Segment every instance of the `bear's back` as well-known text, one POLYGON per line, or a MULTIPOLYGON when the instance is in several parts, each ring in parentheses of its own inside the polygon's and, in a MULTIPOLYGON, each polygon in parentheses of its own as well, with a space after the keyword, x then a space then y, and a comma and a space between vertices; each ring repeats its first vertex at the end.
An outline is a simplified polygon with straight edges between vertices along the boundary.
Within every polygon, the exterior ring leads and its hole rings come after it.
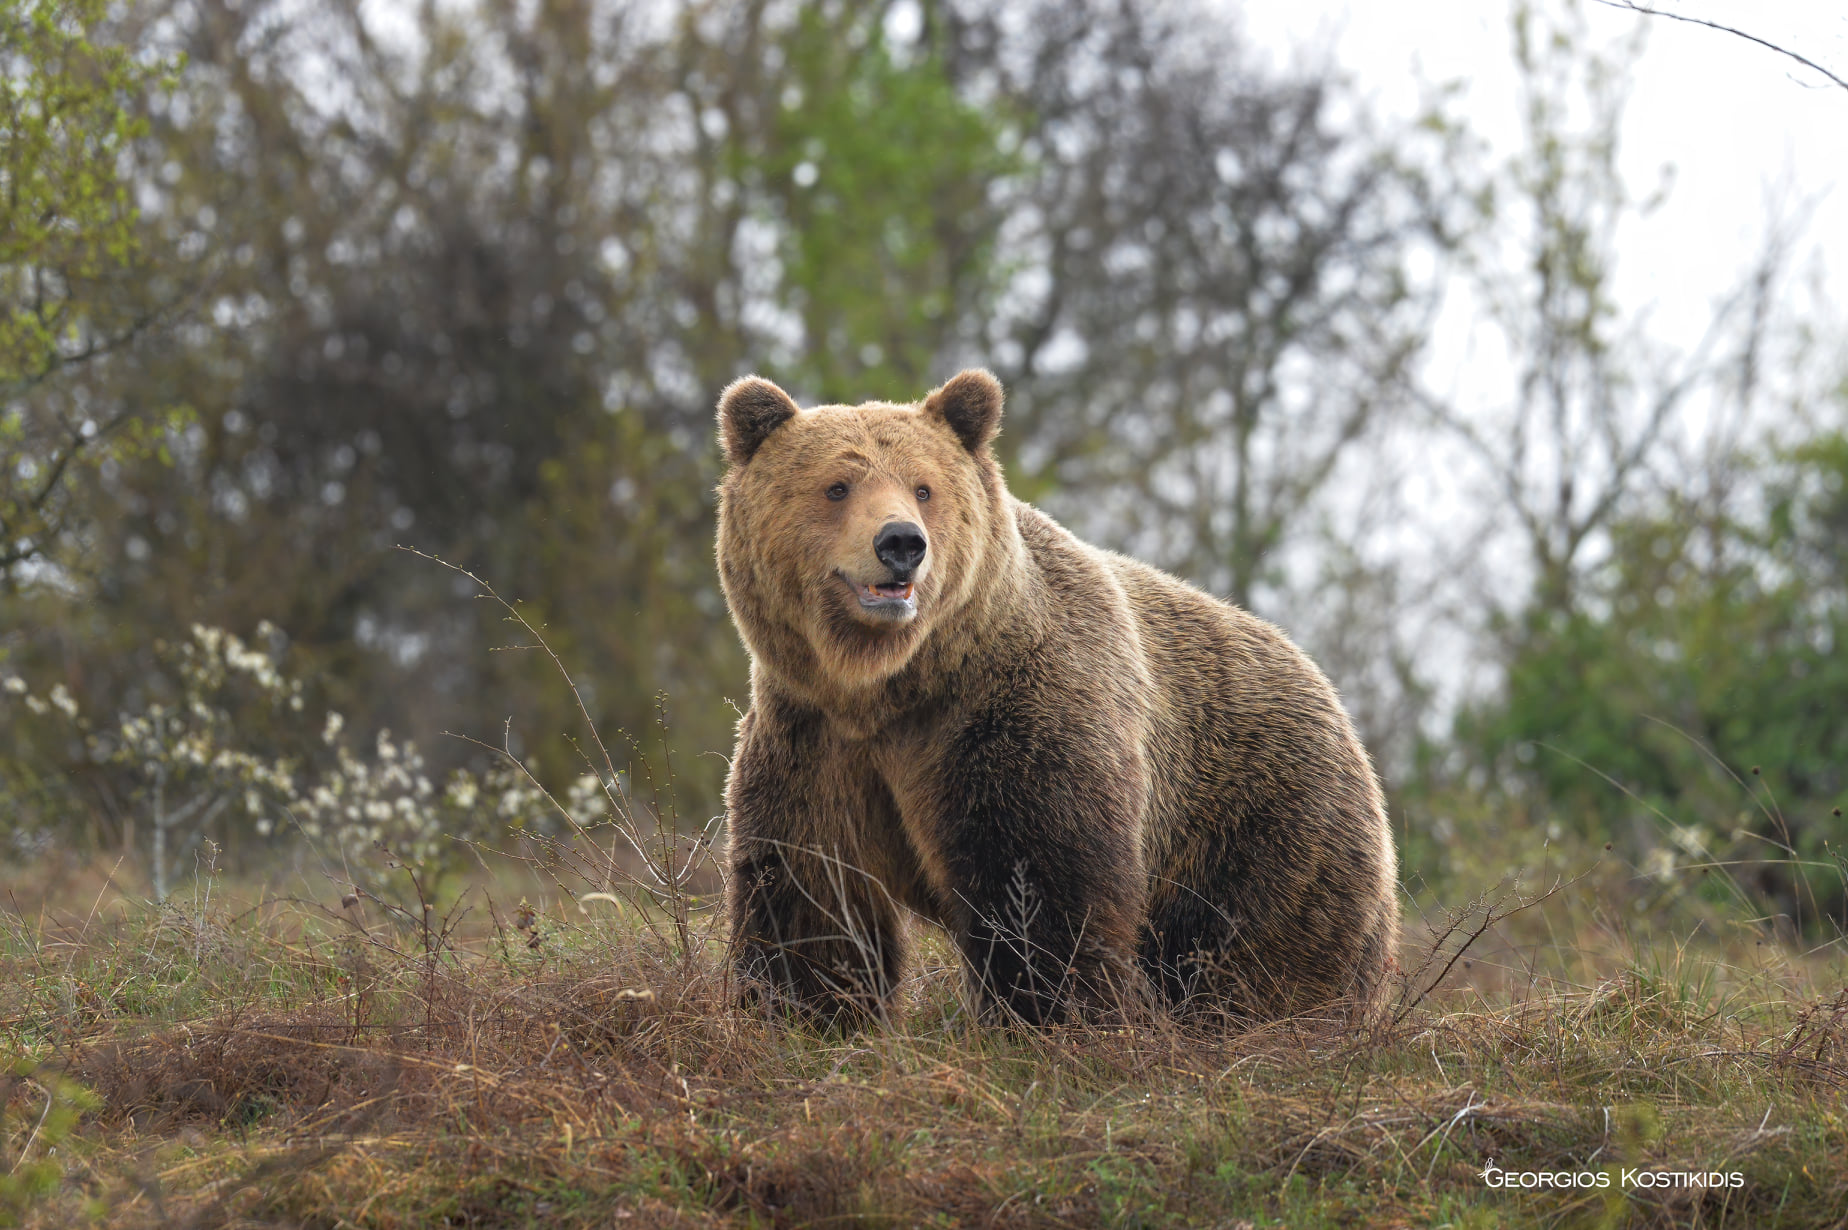
POLYGON ((1209 832, 1256 844, 1285 836, 1294 847, 1305 841, 1349 862, 1375 863, 1391 857, 1381 798, 1372 768, 1333 687, 1316 665, 1275 626, 1140 561, 1084 543, 1036 510, 1021 504, 1019 518, 1028 550, 1040 561, 1070 572, 1077 552, 1121 593, 1140 647, 1149 688, 1145 748, 1153 781, 1144 845, 1152 875, 1187 883, 1204 870, 1187 866, 1209 832))

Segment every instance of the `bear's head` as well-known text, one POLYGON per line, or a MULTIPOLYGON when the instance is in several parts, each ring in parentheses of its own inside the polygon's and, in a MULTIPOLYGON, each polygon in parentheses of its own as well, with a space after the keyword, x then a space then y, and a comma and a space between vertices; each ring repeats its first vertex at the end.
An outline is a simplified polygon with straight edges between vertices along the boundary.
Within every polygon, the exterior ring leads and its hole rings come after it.
POLYGON ((856 688, 877 683, 903 668, 941 625, 965 607, 982 582, 996 545, 1013 532, 1003 480, 988 447, 999 426, 1003 395, 999 381, 985 370, 964 371, 916 404, 827 405, 803 411, 776 384, 752 376, 725 389, 718 406, 719 433, 728 468, 719 490, 718 564, 728 604, 755 660, 793 684, 856 688))

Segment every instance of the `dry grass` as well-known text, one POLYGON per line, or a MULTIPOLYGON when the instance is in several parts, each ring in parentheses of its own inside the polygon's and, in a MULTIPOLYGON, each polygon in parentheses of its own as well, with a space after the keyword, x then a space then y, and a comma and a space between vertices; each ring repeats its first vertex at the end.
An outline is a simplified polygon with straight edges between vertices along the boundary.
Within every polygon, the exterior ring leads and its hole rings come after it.
POLYGON ((223 904, 198 893, 161 911, 120 900, 8 913, 0 1019, 20 1063, 6 1090, 7 1207, 27 1225, 346 1226, 916 1226, 1842 1225, 1848 1217, 1848 1000, 1837 965, 1744 938, 1700 951, 1651 948, 1582 920, 1569 892, 1490 926, 1462 961, 1450 959, 1483 916, 1432 936, 1393 1023, 1362 1036, 1307 1021, 1256 1031, 1171 1026, 1020 1031, 976 1025, 964 1010, 949 953, 932 939, 893 1028, 829 1035, 734 1007, 711 935, 687 948, 606 901, 521 912, 479 890, 426 913, 302 900, 223 904), (1639 1167, 1743 1173, 1740 1188, 1497 1191, 1479 1177, 1489 1158, 1508 1171, 1639 1167), (1575 952, 1572 970, 1522 957, 1524 933, 1575 952), (1448 965, 1449 980, 1420 1003, 1417 994, 1448 965))

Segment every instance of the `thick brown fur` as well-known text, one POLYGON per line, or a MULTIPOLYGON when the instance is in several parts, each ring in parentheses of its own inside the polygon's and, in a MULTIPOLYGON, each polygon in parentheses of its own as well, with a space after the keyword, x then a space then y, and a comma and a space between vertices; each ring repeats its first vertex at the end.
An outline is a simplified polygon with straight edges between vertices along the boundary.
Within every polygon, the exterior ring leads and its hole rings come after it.
POLYGON ((1177 1009, 1215 1007, 1253 1020, 1337 1007, 1365 1018, 1378 1008, 1399 931, 1395 855, 1376 777, 1328 680, 1277 628, 1138 562, 1087 545, 1009 493, 988 444, 999 426, 1002 391, 994 376, 966 371, 916 405, 877 403, 801 410, 769 381, 740 380, 720 400, 720 429, 731 465, 719 489, 718 565, 730 608, 752 658, 752 694, 728 780, 730 902, 736 969, 745 985, 827 1019, 881 1014, 903 970, 907 911, 938 923, 954 938, 983 1009, 1037 1022, 1101 1015, 1153 994, 1177 1009), (918 525, 929 545, 914 578, 915 614, 903 619, 868 586, 898 584, 873 543, 882 526, 918 525))

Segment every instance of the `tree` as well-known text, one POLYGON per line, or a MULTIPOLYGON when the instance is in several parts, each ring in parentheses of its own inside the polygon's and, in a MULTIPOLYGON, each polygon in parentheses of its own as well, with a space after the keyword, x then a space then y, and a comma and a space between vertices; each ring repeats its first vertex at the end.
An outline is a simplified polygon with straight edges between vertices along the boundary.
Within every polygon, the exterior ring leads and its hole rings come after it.
POLYGON ((986 178, 1001 165, 992 115, 960 101, 928 47, 886 38, 874 4, 777 14, 757 5, 685 6, 663 27, 622 6, 489 3, 431 12, 414 45, 376 38, 358 9, 208 1, 140 10, 186 50, 187 71, 150 123, 162 173, 149 185, 148 229, 195 255, 210 289, 195 327, 71 383, 90 404, 188 404, 197 420, 162 436, 173 465, 126 464, 90 473, 79 492, 96 517, 94 571, 70 582, 86 600, 62 628, 86 661, 92 706, 148 670, 135 639, 194 621, 246 628, 267 617, 291 629, 306 672, 327 680, 330 702, 361 726, 399 729, 442 758, 462 754, 442 729, 498 736, 505 716, 519 714, 513 737, 549 770, 576 772, 573 697, 525 656, 486 653, 507 638, 492 612, 457 597, 452 575, 390 549, 403 542, 465 563, 521 599, 577 673, 596 719, 653 747, 657 697, 669 695, 670 741, 688 809, 716 807, 722 761, 699 754, 727 746, 746 672, 711 566, 712 396, 751 368, 785 374, 812 396, 921 393, 935 351, 985 277, 986 178), (307 89, 295 67, 311 59, 328 73, 307 89), (793 170, 812 157, 820 172, 805 186, 793 170))
POLYGON ((1677 862, 1719 866, 1796 924, 1848 926, 1848 868, 1840 860, 1848 826, 1838 817, 1848 794, 1848 723, 1840 699, 1848 689, 1848 556, 1848 437, 1829 432, 1748 467, 1756 482, 1736 499, 1739 512, 1671 497, 1657 509, 1635 511, 1614 524, 1611 556, 1584 579, 1580 604, 1568 611, 1536 611, 1513 645, 1504 694, 1465 713, 1458 734, 1480 764, 1493 766, 1500 789, 1540 800, 1549 820, 1595 839, 1614 839, 1636 863, 1667 874, 1677 862))
MULTIPOLYGON (((1622 229, 1647 219, 1667 188, 1640 199, 1623 180, 1617 159, 1631 63, 1641 50, 1642 27, 1608 49, 1593 45, 1581 4, 1515 4, 1511 20, 1524 138, 1519 154, 1479 179, 1480 221, 1463 248, 1466 300, 1483 350, 1506 358, 1513 379, 1491 391, 1441 397, 1425 386, 1434 450, 1448 448, 1467 484, 1453 499, 1488 510, 1454 558, 1455 621, 1480 649, 1494 682, 1423 740, 1406 796, 1434 832, 1473 812, 1497 834, 1527 826, 1614 847, 1638 867, 1669 868, 1696 848, 1749 858, 1757 869, 1768 852, 1786 861, 1753 886, 1794 916, 1792 855, 1767 848, 1768 825, 1737 814, 1753 800, 1725 777, 1728 768, 1790 766, 1790 757, 1725 716, 1768 731, 1779 726, 1771 693, 1812 664, 1792 655, 1798 611, 1816 586, 1780 578, 1779 545, 1753 503, 1771 492, 1760 429, 1787 420, 1801 397, 1779 383, 1806 379, 1811 356, 1781 354, 1783 274, 1796 228, 1778 220, 1749 269, 1711 308, 1697 336, 1665 340, 1650 328, 1649 312, 1627 310, 1614 292, 1622 229)), ((1821 848, 1792 841, 1801 825, 1775 839, 1809 857, 1821 848)), ((1819 906, 1807 901, 1801 916, 1815 922, 1819 906)))
MULTIPOLYGON (((152 99, 133 181, 158 279, 192 288, 194 310, 101 362, 75 364, 21 396, 34 415, 82 405, 90 414, 186 412, 148 432, 149 457, 119 456, 66 477, 82 539, 0 611, 0 647, 23 678, 58 679, 93 713, 156 687, 148 642, 191 625, 289 627, 291 665, 358 729, 392 728, 444 767, 475 754, 442 730, 513 740, 552 779, 577 772, 575 698, 528 655, 485 652, 510 640, 497 612, 458 593, 454 574, 391 549, 400 542, 465 564, 514 597, 576 673, 592 719, 649 745, 662 693, 683 811, 702 819, 717 809, 723 760, 747 677, 712 571, 713 397, 734 376, 760 369, 812 398, 912 397, 965 362, 991 362, 1011 383, 1004 446, 1015 482, 1090 533, 1185 568, 1222 592, 1271 602, 1285 548, 1315 541, 1323 497, 1390 410, 1430 298, 1406 269, 1430 234, 1430 190, 1388 135, 1350 126, 1351 93, 1316 71, 1274 75, 1176 9, 885 3, 608 5, 586 0, 425 5, 405 28, 381 26, 377 7, 260 0, 154 0, 128 9, 124 41, 185 54, 175 88, 152 99)), ((99 839, 123 835, 138 805, 79 775, 99 839)), ((81 768, 39 743, 6 766, 81 768)))
POLYGON ((960 327, 987 307, 999 282, 992 250, 1001 210, 989 200, 992 187, 1019 169, 1019 161, 1002 150, 1003 133, 1011 130, 1007 104, 979 106, 959 93, 938 49, 919 37, 896 49, 881 20, 883 5, 846 5, 831 19, 825 7, 805 7, 778 40, 786 69, 761 142, 740 149, 740 172, 768 208, 764 220, 775 226, 784 282, 776 298, 801 324, 801 349, 771 363, 772 374, 828 403, 921 395, 960 327))
POLYGON ((165 81, 168 65, 142 62, 102 35, 105 0, 25 0, 0 15, 0 406, 0 579, 10 581, 18 564, 42 558, 66 529, 65 481, 74 463, 95 463, 111 442, 118 448, 145 443, 146 434, 123 440, 136 416, 131 406, 102 410, 52 397, 24 396, 65 368, 108 353, 144 329, 157 310, 134 284, 146 274, 137 212, 123 167, 135 142, 147 133, 142 97, 165 81))
MULTIPOLYGON (((1724 387, 1724 375, 1745 372, 1748 379, 1714 418, 1728 428, 1750 404, 1752 363, 1762 345, 1785 245, 1775 233, 1754 268, 1715 309, 1702 336, 1685 348, 1664 347, 1648 335, 1645 315, 1624 316, 1613 294, 1618 236, 1627 219, 1647 217, 1662 198, 1633 196, 1617 166, 1629 66, 1641 49, 1641 30, 1609 52, 1591 47, 1581 6, 1573 1, 1545 11, 1525 2, 1515 4, 1512 22, 1524 145, 1476 194, 1485 216, 1466 252, 1473 303, 1498 336, 1515 375, 1507 401, 1461 406, 1425 390, 1423 399, 1438 424, 1463 446, 1481 481, 1473 496, 1509 519, 1524 555, 1534 610, 1568 612, 1575 608, 1577 583, 1615 521, 1644 489, 1698 396, 1724 387)), ((1519 603, 1496 607, 1493 618, 1512 619, 1519 603)))
POLYGON ((1303 539, 1337 469, 1406 397, 1406 376, 1422 342, 1436 287, 1412 274, 1413 253, 1443 238, 1440 215, 1406 145, 1416 134, 1374 135, 1356 98, 1324 69, 1275 76, 1256 67, 1233 31, 1188 9, 1101 4, 1034 6, 1029 47, 1014 48, 996 31, 993 65, 1021 64, 1012 87, 1036 122, 1023 147, 1030 172, 1008 198, 1014 208, 1002 231, 1016 258, 987 343, 1012 397, 1002 445, 1027 496, 1042 496, 1081 531, 1173 569, 1243 606, 1274 604, 1284 545, 1303 539))

